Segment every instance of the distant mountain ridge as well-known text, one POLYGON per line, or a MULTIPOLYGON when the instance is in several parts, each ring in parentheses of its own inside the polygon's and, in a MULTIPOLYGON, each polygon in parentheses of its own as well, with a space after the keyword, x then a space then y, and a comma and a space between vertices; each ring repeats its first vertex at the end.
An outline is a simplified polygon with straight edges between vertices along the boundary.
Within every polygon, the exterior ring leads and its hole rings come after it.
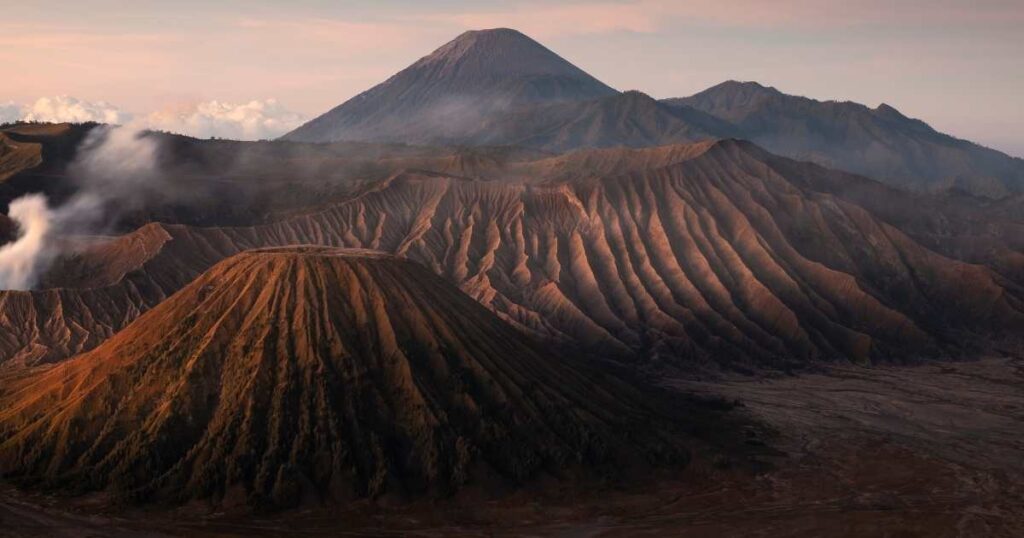
POLYGON ((637 91, 620 93, 523 34, 509 28, 467 32, 383 82, 282 137, 286 140, 308 142, 364 141, 435 145, 514 145, 551 151, 623 146, 642 147, 723 138, 746 138, 778 154, 872 177, 895 187, 917 191, 953 189, 992 198, 1024 192, 1024 160, 938 132, 921 120, 909 118, 887 104, 874 108, 850 102, 826 102, 789 95, 754 82, 728 81, 689 97, 655 100, 637 91))
POLYGON ((662 100, 666 104, 700 110, 732 125, 735 136, 748 139, 775 153, 877 178, 891 185, 912 190, 929 190, 952 188, 991 197, 999 197, 1024 190, 1024 161, 985 147, 938 132, 922 120, 907 117, 891 106, 884 103, 875 108, 852 102, 822 101, 787 94, 755 82, 727 81, 689 97, 662 100))

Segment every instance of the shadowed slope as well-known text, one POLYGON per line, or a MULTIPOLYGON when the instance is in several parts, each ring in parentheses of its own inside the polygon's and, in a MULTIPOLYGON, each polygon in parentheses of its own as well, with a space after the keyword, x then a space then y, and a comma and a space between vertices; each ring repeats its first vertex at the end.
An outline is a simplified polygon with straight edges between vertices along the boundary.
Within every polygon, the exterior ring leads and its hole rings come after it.
POLYGON ((688 457, 672 427, 653 426, 655 407, 633 387, 602 375, 584 373, 574 361, 550 356, 492 314, 420 265, 375 252, 294 247, 243 253, 221 263, 92 352, 35 375, 9 375, 2 388, 0 462, 6 475, 59 488, 104 489, 139 499, 183 500, 201 498, 259 506, 290 506, 305 500, 343 501, 353 497, 451 492, 466 482, 486 485, 496 479, 515 483, 542 473, 561 475, 613 465, 684 462, 688 457))

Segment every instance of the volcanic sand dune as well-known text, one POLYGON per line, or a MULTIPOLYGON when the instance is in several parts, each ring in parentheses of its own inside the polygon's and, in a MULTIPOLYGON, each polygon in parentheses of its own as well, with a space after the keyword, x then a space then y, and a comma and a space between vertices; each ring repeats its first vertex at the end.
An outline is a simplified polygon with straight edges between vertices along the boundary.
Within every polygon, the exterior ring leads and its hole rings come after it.
MULTIPOLYGON (((650 465, 683 464, 690 458, 681 426, 668 421, 666 408, 648 393, 565 357, 554 357, 421 265, 376 252, 306 246, 250 251, 225 260, 91 352, 51 368, 9 372, 0 386, 0 467, 8 478, 71 491, 105 490, 130 499, 181 501, 208 498, 228 504, 283 507, 306 501, 339 501, 366 496, 448 494, 468 482, 489 491, 497 483, 517 484, 538 474, 615 476, 650 465)), ((686 417, 699 423, 698 412, 686 417)))

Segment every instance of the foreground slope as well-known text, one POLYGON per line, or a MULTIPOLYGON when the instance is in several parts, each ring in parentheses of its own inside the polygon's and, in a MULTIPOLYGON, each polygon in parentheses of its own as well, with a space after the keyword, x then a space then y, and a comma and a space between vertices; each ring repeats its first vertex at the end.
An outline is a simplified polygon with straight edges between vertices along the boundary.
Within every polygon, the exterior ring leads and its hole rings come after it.
POLYGON ((73 491, 106 490, 128 498, 176 501, 202 499, 256 506, 289 506, 304 501, 339 501, 366 496, 450 493, 464 484, 516 483, 539 474, 570 476, 577 472, 611 474, 622 466, 686 462, 688 456, 672 426, 658 425, 655 401, 611 377, 585 372, 573 360, 550 356, 492 314, 420 265, 380 253, 306 246, 246 252, 221 263, 93 351, 40 373, 9 373, 0 390, 0 468, 8 477, 73 491))
POLYGON ((664 100, 667 104, 700 110, 735 126, 735 136, 748 139, 775 153, 803 160, 811 160, 827 166, 869 176, 898 187, 919 190, 932 190, 953 187, 976 194, 995 197, 1024 192, 1024 160, 938 132, 922 121, 908 118, 890 106, 883 104, 874 109, 852 102, 819 101, 785 94, 775 89, 752 82, 727 81, 690 97, 664 100))

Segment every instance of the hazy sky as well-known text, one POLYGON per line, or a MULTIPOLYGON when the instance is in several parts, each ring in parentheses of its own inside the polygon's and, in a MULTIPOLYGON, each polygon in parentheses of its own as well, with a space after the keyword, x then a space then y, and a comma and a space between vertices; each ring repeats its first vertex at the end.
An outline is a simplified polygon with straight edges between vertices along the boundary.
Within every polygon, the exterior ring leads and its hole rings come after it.
POLYGON ((137 116, 159 111, 162 117, 214 122, 223 117, 271 119, 280 125, 317 115, 392 74, 467 29, 509 26, 529 34, 596 77, 619 89, 638 89, 659 98, 688 95, 727 79, 755 80, 786 92, 822 99, 854 100, 872 106, 885 102, 944 131, 1024 157, 1024 0, 615 0, 470 2, 460 0, 369 2, 321 1, 44 1, 0 0, 0 106, 31 106, 39 97, 66 95, 85 102, 101 100, 137 116))

